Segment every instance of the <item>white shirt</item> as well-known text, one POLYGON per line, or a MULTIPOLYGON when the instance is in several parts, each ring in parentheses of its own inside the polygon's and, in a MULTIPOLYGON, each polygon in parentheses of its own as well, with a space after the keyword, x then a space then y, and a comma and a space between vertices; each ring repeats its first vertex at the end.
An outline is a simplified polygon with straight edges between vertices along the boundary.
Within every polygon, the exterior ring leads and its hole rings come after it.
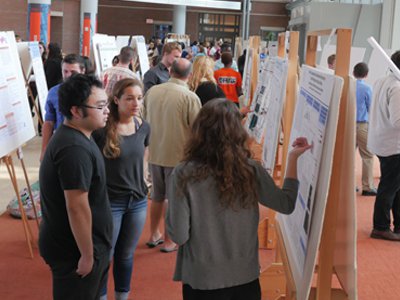
POLYGON ((377 155, 385 157, 397 154, 400 154, 400 81, 392 73, 376 82, 373 89, 373 98, 371 107, 368 136, 368 149, 377 155))

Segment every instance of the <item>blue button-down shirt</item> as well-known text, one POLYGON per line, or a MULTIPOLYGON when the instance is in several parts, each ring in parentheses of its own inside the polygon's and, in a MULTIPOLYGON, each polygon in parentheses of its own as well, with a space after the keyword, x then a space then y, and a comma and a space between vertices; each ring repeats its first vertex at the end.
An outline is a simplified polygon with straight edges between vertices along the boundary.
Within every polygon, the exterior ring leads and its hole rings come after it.
POLYGON ((356 85, 357 110, 357 122, 363 123, 368 122, 368 115, 370 107, 372 95, 372 91, 371 87, 362 80, 358 79, 356 85))
POLYGON ((64 117, 60 112, 59 108, 58 97, 58 91, 61 84, 58 84, 50 89, 47 97, 45 109, 46 109, 45 120, 46 121, 50 121, 54 122, 54 130, 55 130, 63 123, 64 117))

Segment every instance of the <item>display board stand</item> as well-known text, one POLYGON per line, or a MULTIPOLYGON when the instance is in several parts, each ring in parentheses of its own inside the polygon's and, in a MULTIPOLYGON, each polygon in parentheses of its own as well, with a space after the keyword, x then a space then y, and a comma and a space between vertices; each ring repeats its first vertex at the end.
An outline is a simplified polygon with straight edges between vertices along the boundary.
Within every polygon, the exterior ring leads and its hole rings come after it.
MULTIPOLYGON (((339 215, 344 213, 343 209, 353 201, 355 188, 354 181, 354 163, 355 141, 354 137, 355 105, 348 97, 349 81, 349 69, 352 29, 337 29, 336 69, 334 73, 344 79, 344 84, 341 96, 336 136, 336 142, 334 148, 333 161, 322 232, 319 248, 318 265, 315 269, 315 275, 317 279, 316 287, 311 288, 309 299, 328 300, 357 299, 355 273, 355 268, 347 270, 348 274, 343 274, 337 261, 338 254, 346 253, 347 248, 351 248, 355 242, 355 235, 351 236, 350 241, 342 239, 343 226, 351 226, 346 223, 338 223, 339 215), (340 285, 339 289, 332 286, 333 275, 337 278, 340 285)), ((279 259, 267 272, 261 272, 260 280, 264 299, 291 299, 306 300, 297 298, 295 284, 283 239, 279 226, 277 226, 279 259)), ((306 64, 314 67, 316 63, 317 37, 330 34, 331 30, 308 32, 307 43, 307 51, 306 64)), ((349 259, 351 265, 355 267, 355 249, 349 259)))
MULTIPOLYGON (((291 31, 289 38, 288 71, 286 90, 286 98, 283 111, 282 122, 283 144, 279 145, 276 153, 275 167, 273 173, 273 179, 279 186, 283 186, 283 172, 286 168, 286 158, 289 146, 289 142, 294 112, 296 104, 296 97, 298 81, 297 69, 298 63, 299 31, 291 31)), ((270 209, 269 208, 267 217, 260 222, 259 229, 259 241, 260 247, 270 249, 275 248, 276 243, 275 222, 276 212, 270 209)), ((278 35, 278 56, 282 58, 286 56, 287 43, 286 36, 285 32, 278 35)))
MULTIPOLYGON (((19 191, 17 179, 13 161, 11 156, 8 155, 1 158, 1 161, 6 165, 10 178, 12 184, 17 198, 24 230, 26 240, 31 258, 34 258, 33 254, 32 243, 34 243, 32 231, 29 224, 23 205, 19 191)), ((20 148, 17 153, 23 167, 24 171, 25 179, 27 180, 30 197, 34 210, 37 222, 38 222, 36 210, 34 203, 33 197, 32 196, 32 192, 29 183, 22 157, 20 157, 20 148)))
MULTIPOLYGON (((36 100, 34 96, 33 97, 33 93, 29 84, 29 80, 26 76, 24 72, 22 72, 24 77, 25 83, 26 88, 28 92, 28 96, 29 100, 32 104, 35 110, 36 115, 37 115, 40 126, 43 126, 43 121, 41 113, 40 113, 37 105, 35 100, 36 100)), ((22 69, 22 66, 21 67, 22 69)))

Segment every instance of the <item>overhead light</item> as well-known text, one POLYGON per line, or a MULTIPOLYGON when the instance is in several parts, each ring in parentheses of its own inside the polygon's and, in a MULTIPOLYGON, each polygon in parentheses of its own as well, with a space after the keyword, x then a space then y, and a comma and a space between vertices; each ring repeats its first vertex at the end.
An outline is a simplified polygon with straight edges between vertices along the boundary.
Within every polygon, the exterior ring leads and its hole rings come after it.
POLYGON ((177 5, 181 5, 198 7, 215 8, 235 10, 241 10, 241 2, 231 1, 209 0, 146 0, 148 1, 142 0, 122 0, 125 1, 136 2, 151 3, 158 4, 177 5))

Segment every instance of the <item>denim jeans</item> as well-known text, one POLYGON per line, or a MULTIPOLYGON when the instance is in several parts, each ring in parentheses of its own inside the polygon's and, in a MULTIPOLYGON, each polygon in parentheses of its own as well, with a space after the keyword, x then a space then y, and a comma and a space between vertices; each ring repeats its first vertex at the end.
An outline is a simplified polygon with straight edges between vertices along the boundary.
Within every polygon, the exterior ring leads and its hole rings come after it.
MULTIPOLYGON (((130 290, 130 284, 133 267, 133 258, 136 247, 144 227, 146 217, 147 205, 147 197, 137 200, 130 196, 126 197, 117 199, 110 199, 114 227, 113 232, 112 249, 110 255, 110 261, 114 258, 113 270, 114 280, 115 292, 120 293, 126 293, 126 298, 130 290)), ((107 292, 107 283, 102 289, 101 295, 105 295, 107 292)))
POLYGON ((396 230, 400 230, 400 154, 384 157, 378 156, 380 162, 381 176, 374 207, 373 222, 373 229, 384 231, 390 229, 390 213, 392 210, 394 229, 396 230))

